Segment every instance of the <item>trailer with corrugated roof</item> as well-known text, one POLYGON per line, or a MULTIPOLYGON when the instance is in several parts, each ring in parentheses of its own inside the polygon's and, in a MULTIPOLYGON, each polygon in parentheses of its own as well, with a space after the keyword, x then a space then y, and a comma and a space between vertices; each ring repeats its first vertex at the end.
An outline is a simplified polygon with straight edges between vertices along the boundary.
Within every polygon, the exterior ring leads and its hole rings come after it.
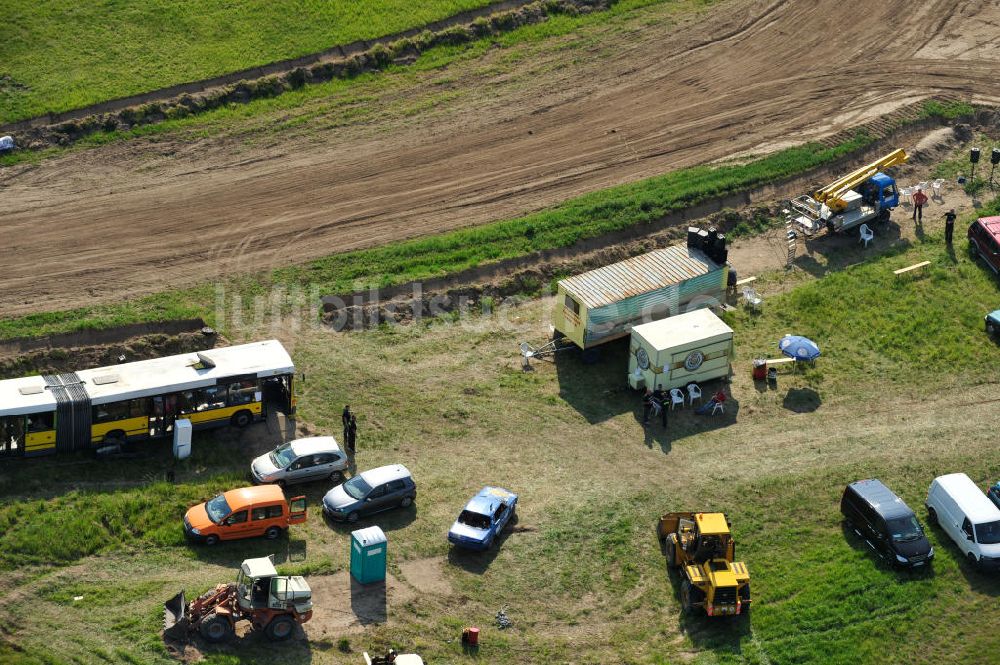
POLYGON ((634 326, 705 307, 716 306, 724 300, 728 269, 724 259, 725 251, 715 249, 724 245, 713 239, 712 244, 699 247, 699 241, 689 238, 688 244, 659 249, 559 281, 553 320, 554 328, 581 349, 587 349, 629 335, 634 326))

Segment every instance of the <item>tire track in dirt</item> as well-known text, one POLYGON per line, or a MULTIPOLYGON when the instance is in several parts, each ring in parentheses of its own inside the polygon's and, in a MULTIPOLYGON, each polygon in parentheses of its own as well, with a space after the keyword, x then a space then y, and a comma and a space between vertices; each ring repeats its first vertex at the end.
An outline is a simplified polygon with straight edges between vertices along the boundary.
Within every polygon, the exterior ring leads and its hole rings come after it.
POLYGON ((521 91, 501 89, 503 109, 474 100, 450 113, 394 126, 390 134, 329 133, 320 141, 280 147, 281 157, 215 155, 184 175, 168 175, 148 165, 149 155, 124 153, 122 163, 99 163, 102 155, 121 155, 124 149, 111 147, 74 155, 2 178, 5 212, 0 228, 0 315, 7 316, 93 304, 217 278, 235 272, 271 268, 344 251, 520 215, 590 191, 721 158, 777 142, 814 140, 880 114, 886 106, 936 94, 1000 101, 997 58, 915 57, 930 44, 956 41, 967 26, 1000 20, 1000 6, 988 2, 955 12, 955 3, 941 0, 914 11, 909 2, 894 0, 875 6, 864 0, 750 3, 731 0, 692 20, 670 27, 642 25, 640 33, 615 38, 628 43, 597 68, 581 66, 545 74, 521 91))

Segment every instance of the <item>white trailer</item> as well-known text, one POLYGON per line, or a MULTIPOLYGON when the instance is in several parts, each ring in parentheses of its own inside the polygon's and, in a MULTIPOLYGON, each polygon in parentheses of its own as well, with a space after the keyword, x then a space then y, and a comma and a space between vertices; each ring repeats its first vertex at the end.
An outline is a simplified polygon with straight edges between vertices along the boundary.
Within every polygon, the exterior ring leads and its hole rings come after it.
POLYGON ((730 376, 733 351, 733 330, 708 309, 700 309, 665 319, 637 326, 632 329, 628 380, 631 387, 637 389, 659 387, 664 390, 730 376))

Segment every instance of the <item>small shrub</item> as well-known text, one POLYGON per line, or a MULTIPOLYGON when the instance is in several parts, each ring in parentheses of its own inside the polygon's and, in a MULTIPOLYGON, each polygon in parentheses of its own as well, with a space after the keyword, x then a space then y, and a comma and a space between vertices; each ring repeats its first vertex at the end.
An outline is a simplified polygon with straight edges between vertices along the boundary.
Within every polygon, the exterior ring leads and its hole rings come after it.
POLYGON ((362 55, 357 55, 348 59, 344 64, 344 73, 346 77, 354 77, 361 73, 364 69, 364 59, 362 55))
POLYGON ((368 55, 371 60, 373 60, 375 67, 382 69, 392 63, 393 55, 388 47, 381 43, 377 43, 368 51, 368 55))
POLYGON ((328 81, 334 77, 333 63, 320 63, 313 65, 310 69, 310 78, 315 81, 328 81))
POLYGON ((167 108, 165 114, 167 118, 172 120, 186 117, 190 114, 190 110, 186 107, 182 105, 176 105, 167 108))
POLYGON ((392 53, 393 58, 398 58, 410 52, 415 49, 414 41, 408 37, 404 37, 391 43, 389 47, 392 53))
POLYGON ((435 44, 435 34, 428 30, 423 30, 414 40, 414 46, 419 50, 425 50, 434 46, 435 44))
POLYGON ((304 86, 308 82, 309 74, 308 70, 302 67, 297 67, 287 74, 286 80, 293 89, 298 89, 304 86))
POLYGON ((480 16, 476 18, 472 23, 470 27, 471 31, 478 39, 489 35, 492 33, 492 27, 490 21, 485 17, 480 16))
POLYGON ((517 12, 504 12, 493 16, 491 22, 494 28, 498 31, 504 31, 511 30, 521 25, 520 16, 517 12))
POLYGON ((469 42, 473 37, 469 29, 463 26, 453 26, 438 33, 433 40, 434 45, 460 45, 469 42))

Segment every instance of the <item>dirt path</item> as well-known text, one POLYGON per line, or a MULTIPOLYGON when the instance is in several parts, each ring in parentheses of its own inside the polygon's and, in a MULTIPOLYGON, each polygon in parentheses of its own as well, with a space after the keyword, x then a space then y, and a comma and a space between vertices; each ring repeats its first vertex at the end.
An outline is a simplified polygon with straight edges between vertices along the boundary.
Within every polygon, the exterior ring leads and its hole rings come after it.
POLYGON ((926 2, 914 10, 912 3, 894 0, 875 6, 863 0, 824 0, 819 3, 731 1, 680 27, 647 26, 622 42, 630 45, 596 66, 553 70, 549 77, 510 93, 502 109, 478 101, 449 115, 400 125, 388 135, 330 135, 295 150, 198 164, 196 169, 142 170, 150 157, 114 147, 79 154, 18 173, 6 181, 1 246, 0 313, 6 316, 92 304, 245 271, 283 265, 337 252, 525 213, 582 193, 762 146, 774 147, 832 133, 927 95, 947 93, 989 102, 1000 101, 994 33, 981 27, 1000 22, 1000 6, 987 0, 926 2))

